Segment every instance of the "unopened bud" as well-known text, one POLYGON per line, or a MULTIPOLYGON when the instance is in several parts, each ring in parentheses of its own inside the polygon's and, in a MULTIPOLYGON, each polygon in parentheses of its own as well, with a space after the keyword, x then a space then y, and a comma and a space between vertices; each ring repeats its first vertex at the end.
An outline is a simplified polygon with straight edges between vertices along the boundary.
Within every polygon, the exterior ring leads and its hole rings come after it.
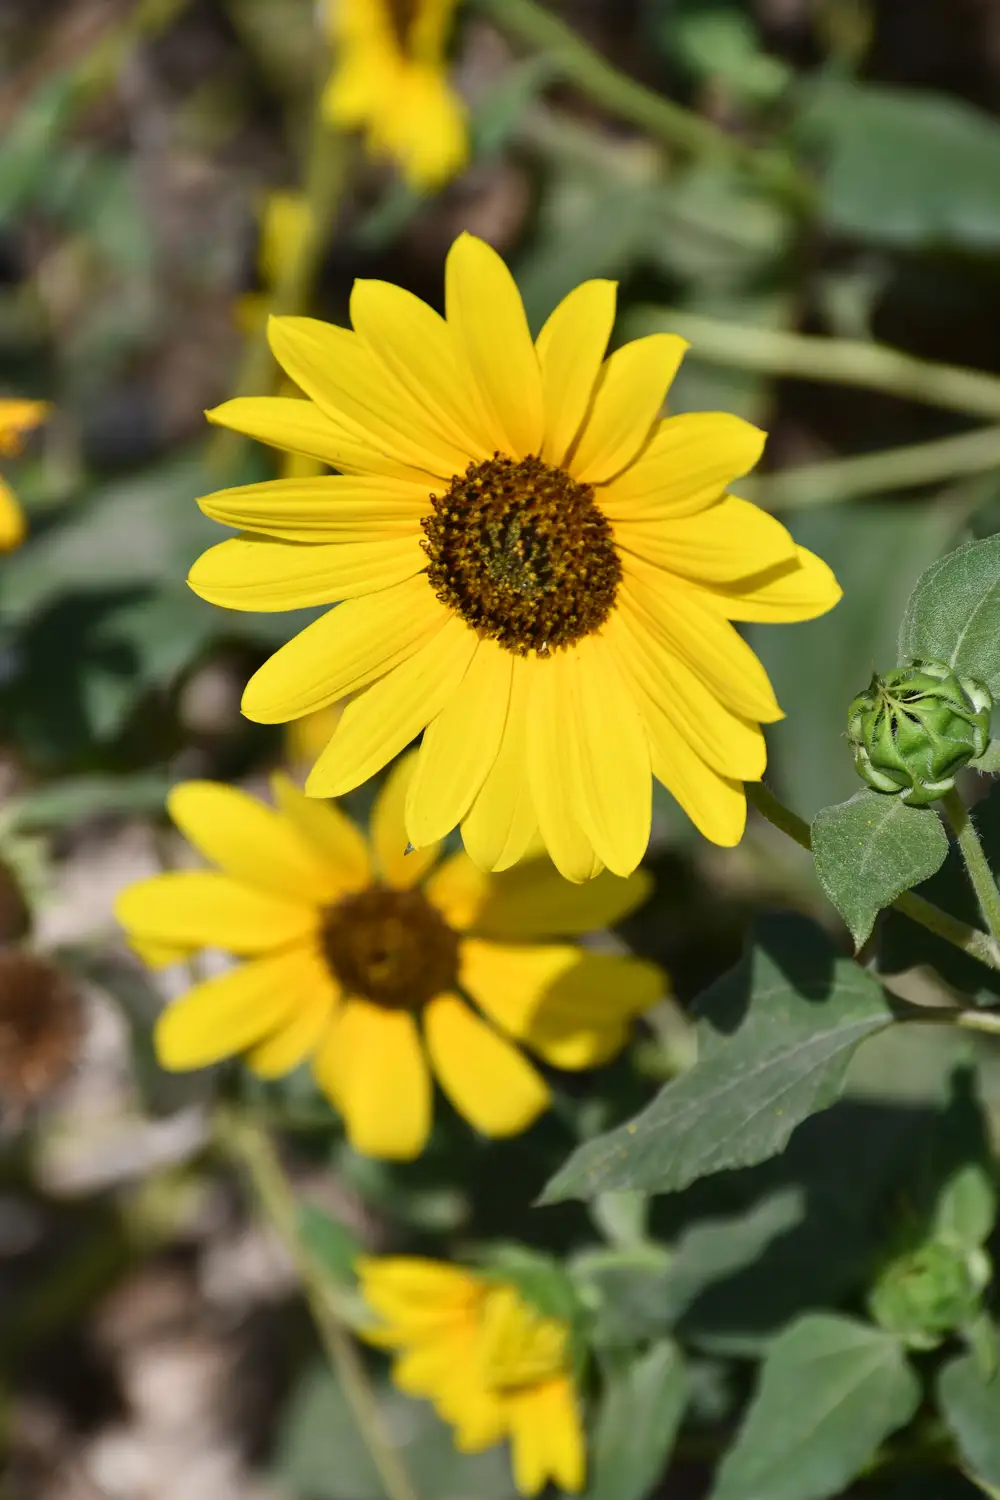
POLYGON ((881 676, 875 673, 868 688, 851 702, 848 714, 848 734, 859 775, 877 791, 898 796, 912 806, 927 806, 952 789, 957 772, 986 752, 993 698, 986 686, 972 678, 959 676, 943 662, 919 660, 881 676))

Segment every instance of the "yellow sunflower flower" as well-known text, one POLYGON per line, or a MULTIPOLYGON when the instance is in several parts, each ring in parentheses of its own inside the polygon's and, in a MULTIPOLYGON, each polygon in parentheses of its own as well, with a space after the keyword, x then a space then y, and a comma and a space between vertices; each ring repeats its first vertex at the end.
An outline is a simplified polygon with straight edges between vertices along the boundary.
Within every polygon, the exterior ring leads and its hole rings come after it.
POLYGON ((429 1399, 440 1416, 455 1428, 455 1447, 461 1452, 481 1452, 507 1437, 511 1442, 514 1482, 521 1495, 537 1495, 550 1479, 564 1491, 579 1493, 585 1479, 585 1442, 579 1400, 571 1372, 571 1332, 562 1320, 541 1315, 512 1285, 444 1263, 408 1257, 364 1259, 358 1267, 362 1297, 382 1322, 366 1335, 372 1342, 397 1352, 393 1365, 393 1382, 408 1395, 429 1399))
POLYGON ((550 1103, 549 1085, 514 1043, 521 1043, 556 1068, 583 1069, 603 1063, 626 1044, 632 1018, 655 1004, 665 985, 659 969, 638 959, 534 939, 576 935, 614 921, 645 898, 649 882, 641 873, 624 882, 610 876, 583 891, 566 885, 547 862, 528 863, 506 877, 486 877, 462 852, 439 862, 436 845, 407 853, 403 809, 413 756, 395 767, 374 806, 370 843, 338 807, 307 798, 282 774, 273 779, 275 810, 231 786, 195 781, 173 788, 167 806, 176 825, 216 870, 186 870, 158 875, 125 889, 116 902, 117 917, 146 961, 170 963, 206 947, 225 950, 245 962, 198 985, 167 1008, 156 1027, 156 1050, 165 1068, 184 1071, 243 1053, 250 1068, 264 1078, 278 1077, 310 1057, 318 1084, 343 1117, 353 1146, 371 1156, 406 1159, 421 1153, 432 1119, 431 1070, 455 1108, 482 1134, 501 1138, 524 1130, 550 1103))
POLYGON ((664 396, 687 345, 679 337, 657 333, 604 355, 615 314, 615 284, 587 281, 562 301, 533 343, 516 285, 498 254, 467 234, 451 247, 446 270, 447 321, 399 287, 360 280, 351 295, 352 331, 306 319, 272 320, 272 350, 309 401, 239 398, 208 414, 211 420, 273 444, 321 457, 341 474, 231 489, 200 501, 207 515, 247 532, 203 553, 189 576, 195 592, 224 607, 275 611, 345 599, 281 649, 251 678, 242 703, 250 719, 279 723, 355 694, 306 785, 313 796, 335 796, 359 785, 424 731, 406 810, 408 840, 419 849, 461 824, 466 850, 482 869, 502 870, 519 860, 538 832, 560 872, 578 882, 606 867, 624 877, 642 860, 650 832, 652 776, 659 778, 709 840, 737 844, 745 824, 744 781, 760 779, 767 758, 761 724, 782 717, 765 670, 731 622, 809 619, 831 608, 841 593, 827 565, 797 545, 776 518, 725 492, 728 483, 755 465, 766 439, 758 429, 728 413, 695 413, 659 418, 664 396))
MULTIPOLYGON (((20 452, 28 435, 43 422, 49 410, 48 402, 18 399, 0 399, 0 457, 14 457, 20 452)), ((26 524, 23 512, 14 492, 7 482, 0 477, 0 552, 13 551, 23 540, 26 533, 26 524)))
POLYGON ((462 169, 468 153, 465 107, 449 85, 444 59, 447 40, 457 0, 327 0, 328 29, 336 51, 336 64, 322 102, 326 117, 337 126, 364 129, 371 154, 390 157, 398 163, 408 183, 416 189, 436 189, 462 169))

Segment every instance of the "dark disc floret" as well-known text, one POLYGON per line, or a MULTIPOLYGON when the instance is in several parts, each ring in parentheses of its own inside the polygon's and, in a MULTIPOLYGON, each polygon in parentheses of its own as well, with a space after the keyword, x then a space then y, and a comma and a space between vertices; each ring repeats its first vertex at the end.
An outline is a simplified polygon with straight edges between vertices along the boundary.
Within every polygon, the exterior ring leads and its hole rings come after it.
POLYGON ((346 994, 360 996, 389 1009, 418 1010, 436 995, 455 989, 458 975, 458 935, 419 891, 373 887, 339 901, 326 912, 322 932, 323 951, 332 972, 346 994))
POLYGON ((533 651, 543 655, 570 645, 600 628, 612 612, 622 573, 610 523, 596 503, 593 489, 534 456, 517 461, 496 454, 491 460, 470 464, 464 475, 455 477, 444 496, 431 495, 433 513, 422 520, 428 577, 436 596, 482 636, 521 656, 533 651))

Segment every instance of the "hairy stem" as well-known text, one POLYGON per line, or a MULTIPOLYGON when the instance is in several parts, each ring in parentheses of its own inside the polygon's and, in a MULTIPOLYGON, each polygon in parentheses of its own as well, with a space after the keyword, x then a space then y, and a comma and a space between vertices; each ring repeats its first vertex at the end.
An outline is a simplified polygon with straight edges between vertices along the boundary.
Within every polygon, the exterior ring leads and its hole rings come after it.
POLYGON ((294 1263, 325 1352, 382 1482, 388 1500, 419 1500, 416 1491, 387 1432, 363 1362, 339 1308, 343 1296, 324 1265, 311 1254, 301 1237, 297 1204, 269 1133, 258 1121, 238 1112, 219 1110, 215 1124, 215 1141, 225 1156, 247 1174, 262 1211, 284 1243, 294 1263))
POLYGON ((692 156, 714 157, 744 169, 799 210, 810 211, 814 200, 812 185, 787 156, 748 145, 702 117, 622 73, 547 8, 533 0, 475 0, 479 7, 507 34, 550 59, 562 77, 610 113, 630 122, 673 150, 692 156))
POLYGON ((994 939, 1000 941, 1000 890, 988 863, 970 813, 953 787, 941 800, 947 819, 953 830, 985 923, 994 939))
MULTIPOLYGON (((891 903, 896 910, 990 968, 1000 969, 1000 950, 993 937, 962 921, 913 892, 905 892, 891 903)), ((748 800, 764 818, 806 850, 811 851, 811 832, 808 824, 779 800, 764 783, 747 783, 745 789, 748 800)))

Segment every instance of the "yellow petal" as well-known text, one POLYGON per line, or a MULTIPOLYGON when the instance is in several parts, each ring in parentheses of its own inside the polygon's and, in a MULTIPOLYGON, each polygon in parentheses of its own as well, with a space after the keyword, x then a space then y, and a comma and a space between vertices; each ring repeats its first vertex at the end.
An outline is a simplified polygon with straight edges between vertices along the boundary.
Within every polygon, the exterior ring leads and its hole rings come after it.
POLYGON ((443 441, 434 430, 423 411, 352 331, 309 318, 295 317, 271 317, 267 335, 276 358, 294 382, 330 416, 390 458, 444 479, 463 470, 469 458, 457 444, 443 441))
POLYGON ((187 576, 191 588, 204 599, 226 608, 259 612, 281 611, 315 606, 382 591, 411 578, 426 568, 426 559, 415 530, 411 535, 374 542, 353 542, 310 545, 267 540, 250 534, 222 542, 200 555, 187 576))
POLYGON ((590 634, 566 654, 575 659, 578 678, 576 686, 577 720, 570 732, 576 734, 575 752, 580 762, 579 783, 583 792, 579 818, 600 860, 616 875, 627 876, 639 865, 648 845, 651 825, 652 787, 647 739, 636 701, 604 639, 590 634))
POLYGON ((454 331, 466 378, 477 387, 491 421, 491 433, 495 447, 516 459, 540 452, 544 434, 544 405, 539 365, 518 288, 500 255, 481 240, 465 232, 453 243, 446 262, 446 298, 448 326, 454 331))
POLYGON ((616 544, 654 565, 698 581, 724 584, 795 562, 796 545, 785 527, 772 516, 752 504, 732 496, 727 496, 694 516, 645 523, 619 522, 614 526, 616 544))
POLYGON ((173 822, 206 859, 246 886, 276 893, 293 902, 313 904, 335 897, 343 888, 338 872, 320 849, 311 844, 294 822, 233 785, 204 781, 193 781, 174 786, 167 797, 167 807, 173 822))
POLYGON ((376 865, 380 878, 393 888, 406 890, 416 884, 436 860, 439 850, 437 843, 418 848, 410 848, 405 826, 405 803, 416 765, 416 753, 400 758, 389 774, 374 803, 371 820, 371 836, 376 865))
POLYGON ((430 1002, 424 1013, 424 1031, 432 1067, 442 1088, 457 1111, 480 1133, 498 1138, 516 1134, 527 1128, 548 1106, 550 1098, 548 1087, 532 1065, 510 1044, 479 1019, 457 995, 442 995, 430 1002))
POLYGON ((401 664, 350 702, 328 747, 317 762, 306 784, 307 795, 335 798, 361 784, 406 748, 456 691, 469 666, 478 638, 457 616, 450 616, 442 627, 401 664))
POLYGON ((615 521, 651 522, 693 515, 715 502, 732 481, 750 471, 760 459, 767 435, 741 418, 726 413, 700 412, 682 414, 665 419, 638 460, 597 493, 603 510, 615 521))
POLYGON ((13 456, 20 452, 27 435, 45 420, 51 408, 49 402, 18 398, 0 399, 0 455, 13 456))
POLYGON ((420 1257, 407 1256, 365 1257, 356 1262, 361 1294, 367 1305, 388 1325, 409 1337, 422 1336, 441 1327, 451 1326, 457 1321, 470 1322, 483 1295, 481 1283, 471 1273, 453 1264, 420 1257))
POLYGON ((289 1018, 296 1004, 295 977, 298 971, 296 955, 278 954, 245 963, 200 984, 169 1006, 156 1023, 154 1041, 158 1061, 168 1070, 179 1071, 203 1067, 238 1054, 255 1044, 289 1018))
POLYGON ((329 1079, 331 1096, 344 1115, 348 1137, 353 1148, 363 1154, 384 1159, 409 1160, 421 1154, 431 1125, 432 1097, 430 1079, 415 1021, 408 1012, 383 1009, 359 998, 347 1001, 314 1065, 320 1087, 326 1089, 329 1079))
POLYGON ((449 857, 429 877, 424 887, 424 893, 454 931, 463 931, 472 926, 488 898, 492 885, 491 878, 473 863, 467 853, 459 852, 449 857))
POLYGON ((362 689, 404 662, 452 618, 428 588, 425 577, 418 576, 389 590, 344 602, 307 626, 267 660, 246 685, 241 707, 247 718, 264 723, 284 722, 324 707, 362 689))
POLYGON ((655 965, 631 957, 590 952, 568 945, 508 945, 467 938, 461 944, 461 983, 485 1014, 510 1035, 522 1041, 547 1061, 564 1068, 591 1067, 609 1056, 609 1037, 614 1051, 626 1040, 628 1020, 650 1008, 666 991, 665 977, 655 965))
POLYGON ((186 961, 198 950, 187 945, 169 945, 145 940, 139 937, 128 934, 128 945, 140 958, 146 966, 154 970, 168 967, 186 961))
POLYGON ((559 304, 543 327, 535 344, 541 371, 545 409, 545 439, 541 457, 555 466, 562 465, 583 424, 601 367, 614 322, 617 283, 605 280, 591 280, 580 285, 559 304))
POLYGON ((705 592, 706 603, 720 609, 728 619, 769 623, 786 623, 814 618, 831 610, 842 596, 842 591, 832 571, 824 561, 804 548, 798 547, 796 551, 796 565, 773 569, 756 579, 747 579, 726 589, 713 589, 705 592))
POLYGON ((580 437, 567 465, 574 477, 593 485, 608 481, 633 462, 648 439, 688 343, 674 335, 656 334, 627 343, 606 361, 597 382, 592 404, 580 437))
POLYGON ((483 892, 465 925, 474 925, 477 933, 500 938, 525 941, 533 939, 580 935, 611 926, 641 905, 648 897, 654 884, 648 872, 639 869, 623 880, 606 870, 584 885, 573 885, 562 878, 548 859, 530 859, 485 882, 483 892))
POLYGON ((514 656, 493 641, 480 639, 467 672, 455 694, 425 730, 407 796, 405 814, 408 839, 417 849, 439 840, 456 828, 482 788, 499 752, 509 705, 514 656))
POLYGON ((291 542, 324 543, 376 543, 417 533, 421 517, 430 513, 429 486, 385 476, 329 476, 295 477, 227 489, 200 498, 198 504, 204 513, 223 524, 291 542))
POLYGON ((565 878, 578 883, 592 878, 603 866, 583 825, 581 811, 584 794, 573 735, 578 718, 576 664, 569 651, 560 651, 534 665, 527 718, 526 759, 532 801, 544 843, 556 867, 565 878))
POLYGON ((176 871, 158 875, 132 885, 118 895, 115 904, 116 917, 126 931, 144 941, 193 951, 213 946, 238 955, 260 954, 307 939, 317 927, 318 911, 304 901, 296 904, 213 871, 176 871))
POLYGON ((624 578, 620 593, 623 608, 629 608, 632 622, 649 632, 654 651, 668 651, 685 662, 723 702, 736 713, 762 723, 775 722, 783 717, 764 667, 736 630, 704 601, 703 592, 684 584, 628 555, 623 556, 624 578))
POLYGON ((12 551, 22 543, 27 531, 27 527, 24 513, 12 487, 0 476, 0 553, 12 551))
POLYGON ((288 956, 290 961, 286 983, 291 1003, 290 1012, 277 1028, 254 1046, 247 1055, 246 1064, 253 1073, 264 1079, 279 1078, 294 1070, 315 1051, 332 1019, 339 999, 339 989, 319 952, 305 949, 288 956))
POLYGON ((521 859, 537 831, 537 820, 529 790, 526 751, 529 687, 536 665, 533 659, 514 656, 507 716, 499 751, 479 793, 461 825, 464 844, 472 860, 483 870, 504 870, 521 859))
POLYGON ((512 1392, 507 1405, 511 1434, 512 1461, 515 1484, 522 1495, 536 1495, 550 1480, 564 1492, 577 1494, 583 1490, 586 1474, 586 1451, 582 1415, 576 1389, 569 1377, 561 1376, 548 1382, 512 1392))
POLYGON ((335 421, 311 401, 286 397, 241 397, 229 401, 204 414, 210 422, 273 446, 316 459, 344 472, 377 475, 394 475, 417 482, 425 481, 426 475, 412 466, 389 457, 377 446, 343 423, 335 421))
POLYGON ((360 890, 370 883, 371 872, 366 839, 353 821, 334 804, 307 797, 284 773, 275 773, 271 779, 273 794, 283 816, 321 856, 335 878, 338 893, 360 890))
POLYGON ((673 728, 707 764, 723 776, 754 780, 761 778, 766 764, 766 741, 759 724, 730 710, 695 670, 661 644, 632 612, 626 598, 605 629, 605 636, 622 673, 638 695, 643 716, 648 722, 651 714, 673 728))
POLYGON ((357 280, 351 295, 351 318, 353 326, 374 356, 424 409, 428 422, 466 455, 466 462, 489 459, 494 451, 482 411, 461 374, 452 332, 439 314, 413 294, 388 282, 357 280))
POLYGON ((742 781, 722 775, 704 762, 655 704, 648 702, 642 706, 650 743, 651 768, 655 777, 666 787, 701 833, 712 842, 724 847, 734 847, 742 839, 746 820, 746 798, 742 781))

